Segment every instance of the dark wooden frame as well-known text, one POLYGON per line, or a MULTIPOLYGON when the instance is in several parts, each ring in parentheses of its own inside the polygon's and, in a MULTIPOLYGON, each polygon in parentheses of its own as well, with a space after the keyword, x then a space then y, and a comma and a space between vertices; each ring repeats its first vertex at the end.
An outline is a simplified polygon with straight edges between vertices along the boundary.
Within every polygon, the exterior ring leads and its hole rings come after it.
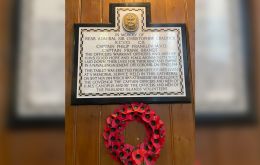
POLYGON ((244 52, 243 50, 244 55, 243 59, 245 64, 246 78, 247 100, 247 101, 249 105, 247 109, 245 114, 235 114, 231 113, 219 114, 197 114, 196 117, 196 125, 199 126, 220 126, 228 124, 229 125, 234 125, 255 124, 257 121, 256 113, 255 108, 256 98, 254 92, 253 94, 255 84, 253 82, 254 73, 252 65, 253 63, 253 57, 252 55, 253 53, 251 45, 251 28, 252 30, 250 15, 251 15, 249 5, 250 2, 245 0, 240 0, 239 3, 241 3, 242 17, 243 22, 241 26, 242 26, 243 37, 245 41, 246 45, 244 45, 244 52))
POLYGON ((19 66, 18 68, 20 57, 19 51, 20 41, 20 34, 21 22, 22 16, 21 18, 22 1, 20 0, 16 0, 14 3, 14 11, 11 17, 12 17, 12 30, 11 43, 13 47, 11 51, 11 59, 9 65, 10 75, 10 82, 11 90, 10 88, 9 109, 7 124, 8 126, 9 127, 13 129, 36 128, 62 128, 65 126, 64 121, 64 117, 42 117, 38 116, 32 117, 19 117, 17 113, 17 95, 16 95, 18 84, 15 82, 18 82, 18 74, 19 66))
POLYGON ((187 32, 185 24, 151 24, 151 16, 150 3, 113 3, 109 5, 110 9, 109 16, 109 24, 74 24, 74 58, 72 84, 72 105, 77 105, 90 104, 94 105, 103 104, 120 104, 132 102, 137 101, 135 102, 158 103, 191 103, 191 98, 189 70, 189 60, 188 58, 189 50, 187 38, 187 32), (116 98, 118 97, 112 98, 77 98, 76 94, 77 90, 77 84, 78 52, 78 37, 80 27, 115 27, 115 7, 146 7, 146 27, 180 27, 182 31, 183 58, 184 64, 184 72, 185 80, 186 96, 182 97, 138 97, 116 98))

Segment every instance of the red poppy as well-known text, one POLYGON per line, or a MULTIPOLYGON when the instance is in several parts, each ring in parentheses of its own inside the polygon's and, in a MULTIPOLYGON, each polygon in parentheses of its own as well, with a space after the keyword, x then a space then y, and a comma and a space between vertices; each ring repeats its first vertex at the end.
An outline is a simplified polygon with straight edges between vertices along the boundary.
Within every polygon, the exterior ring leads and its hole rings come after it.
POLYGON ((145 110, 146 106, 142 103, 141 104, 135 103, 133 103, 131 104, 133 111, 141 113, 145 112, 145 110))
POLYGON ((150 122, 155 114, 155 112, 152 111, 148 112, 142 113, 142 120, 147 123, 151 123, 150 122))
POLYGON ((157 128, 159 127, 157 126, 161 127, 162 126, 160 122, 160 118, 156 115, 152 116, 151 120, 149 122, 150 127, 154 130, 157 128))
POLYGON ((119 134, 120 135, 116 130, 115 132, 111 132, 108 137, 108 140, 112 142, 116 142, 118 138, 119 134))
POLYGON ((156 138, 158 139, 154 138, 151 138, 151 139, 153 146, 157 149, 162 147, 160 146, 162 146, 164 142, 164 138, 156 138))
POLYGON ((157 128, 159 127, 155 127, 153 130, 152 137, 154 139, 160 139, 160 138, 164 139, 165 137, 165 129, 163 127, 157 128))
POLYGON ((154 165, 157 159, 154 153, 151 152, 147 152, 146 156, 144 157, 144 161, 146 165, 154 165))
POLYGON ((123 137, 120 133, 117 137, 117 141, 123 143, 124 141, 124 135, 123 137))
POLYGON ((123 149, 126 153, 130 153, 134 150, 134 146, 133 146, 129 144, 124 144, 124 148, 123 149))
POLYGON ((163 137, 165 141, 166 131, 163 127, 160 129, 160 135, 162 139, 163 137))
POLYGON ((125 154, 122 152, 119 154, 124 156, 120 157, 121 162, 125 165, 129 165, 130 162, 132 162, 132 165, 134 165, 134 161, 132 159, 131 154, 126 154, 125 152, 125 154))
POLYGON ((118 152, 112 151, 111 154, 112 158, 117 161, 119 160, 118 157, 118 152))
POLYGON ((160 117, 154 114, 151 118, 150 123, 151 126, 155 126, 159 124, 160 118, 160 117))
POLYGON ((106 148, 109 148, 110 144, 109 145, 110 142, 106 140, 105 143, 106 148))
POLYGON ((127 117, 127 121, 133 121, 134 119, 134 114, 133 116, 134 112, 128 114, 127 115, 126 119, 127 117))
POLYGON ((119 142, 113 142, 111 143, 112 149, 112 151, 119 152, 120 148, 120 146, 123 144, 119 142))
POLYGON ((146 106, 145 109, 145 113, 151 113, 149 112, 154 111, 148 106, 146 106))
POLYGON ((141 149, 148 151, 150 150, 149 144, 147 142, 143 142, 140 146, 140 150, 141 149))
POLYGON ((111 114, 111 117, 116 118, 117 117, 119 112, 117 113, 115 113, 111 114))
POLYGON ((157 123, 160 119, 161 118, 157 115, 154 115, 152 118, 152 120, 156 121, 157 123))
MULTIPOLYGON (((160 134, 153 133, 152 135, 152 139, 159 139, 160 138, 160 134)), ((157 132, 157 130, 154 131, 157 132)))
POLYGON ((152 138, 157 139, 161 138, 165 138, 165 129, 161 126, 157 126, 153 128, 153 131, 152 138))
POLYGON ((156 161, 158 159, 161 148, 165 140, 165 130, 163 126, 163 122, 161 121, 159 116, 156 115, 154 111, 150 109, 150 107, 145 104, 131 103, 133 104, 127 104, 115 110, 115 112, 107 118, 106 123, 107 125, 104 130, 103 136, 105 141, 105 145, 109 150, 113 158, 120 161, 126 165, 132 164, 133 165, 141 165, 143 162, 147 165, 153 165, 156 161), (124 143, 123 131, 129 122, 135 120, 144 124, 146 129, 147 135, 143 142, 139 145, 135 147, 131 145, 124 143))
POLYGON ((122 106, 118 109, 120 113, 126 114, 127 108, 126 110, 125 105, 122 106))
POLYGON ((112 120, 111 125, 112 128, 116 128, 121 124, 121 120, 118 118, 116 118, 112 120))
POLYGON ((108 140, 109 134, 106 132, 103 133, 103 138, 106 140, 108 140))
POLYGON ((131 115, 129 114, 131 113, 120 113, 118 117, 117 118, 122 121, 129 121, 133 120, 133 116, 131 115))
POLYGON ((124 165, 135 165, 137 164, 133 161, 135 160, 130 159, 130 160, 127 159, 124 163, 124 165))
POLYGON ((158 125, 159 126, 163 126, 164 124, 162 120, 159 120, 158 125))
POLYGON ((123 105, 125 106, 123 107, 121 112, 124 114, 128 114, 134 111, 133 110, 133 109, 131 105, 125 104, 127 105, 123 105))
POLYGON ((159 157, 161 149, 159 148, 154 150, 152 148, 152 150, 155 155, 155 156, 159 157))
POLYGON ((145 127, 146 133, 146 138, 144 140, 147 142, 151 137, 153 132, 149 126, 147 126, 145 127))
POLYGON ((127 151, 122 150, 122 145, 121 145, 119 153, 119 157, 122 162, 128 161, 127 160, 127 158, 132 154, 130 153, 125 152, 127 151))
POLYGON ((121 159, 126 160, 124 162, 132 161, 132 153, 134 149, 134 147, 128 144, 124 144, 124 146, 122 150, 124 154, 124 157, 121 159))
POLYGON ((106 127, 105 128, 103 134, 104 139, 107 140, 108 140, 108 139, 110 132, 110 128, 106 127))
POLYGON ((113 118, 109 116, 106 120, 107 125, 108 124, 111 124, 113 119, 111 119, 113 118))
POLYGON ((132 153, 132 158, 137 165, 141 165, 143 162, 145 155, 147 151, 143 149, 138 149, 133 152, 132 153))

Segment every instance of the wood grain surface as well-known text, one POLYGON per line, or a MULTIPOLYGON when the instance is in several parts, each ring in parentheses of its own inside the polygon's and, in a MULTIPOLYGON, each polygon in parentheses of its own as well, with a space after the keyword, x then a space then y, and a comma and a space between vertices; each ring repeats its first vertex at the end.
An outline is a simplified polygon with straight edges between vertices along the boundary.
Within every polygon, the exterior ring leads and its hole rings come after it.
MULTIPOLYGON (((90 105, 71 106, 71 100, 72 63, 73 55, 73 23, 108 23, 109 17, 109 3, 140 2, 151 2, 152 23, 186 23, 188 28, 190 49, 191 81, 192 92, 193 91, 194 79, 194 38, 195 34, 194 19, 194 0, 111 0, 66 0, 66 165, 114 165, 118 163, 111 159, 103 143, 102 133, 106 118, 118 105, 90 105)), ((165 145, 162 151, 159 159, 156 164, 165 165, 192 165, 194 161, 195 145, 194 104, 153 104, 151 106, 161 117, 165 123, 167 132, 165 145)), ((136 144, 141 140, 144 135, 143 126, 132 123, 126 129, 126 141, 131 144, 136 144)))

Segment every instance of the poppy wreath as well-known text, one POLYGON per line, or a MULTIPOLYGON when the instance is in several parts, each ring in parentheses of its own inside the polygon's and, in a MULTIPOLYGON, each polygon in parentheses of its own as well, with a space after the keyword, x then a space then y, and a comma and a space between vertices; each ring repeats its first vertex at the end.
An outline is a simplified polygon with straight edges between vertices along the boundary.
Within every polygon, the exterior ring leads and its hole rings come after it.
POLYGON ((106 147, 109 151, 113 159, 120 161, 125 165, 154 165, 157 159, 159 158, 160 152, 165 141, 165 130, 163 121, 160 118, 148 105, 141 103, 133 103, 129 104, 123 105, 116 109, 106 120, 106 124, 103 135, 106 147), (146 136, 143 142, 137 145, 138 146, 133 146, 124 142, 124 138, 123 134, 126 127, 131 121, 137 121, 145 125, 146 132, 146 136))

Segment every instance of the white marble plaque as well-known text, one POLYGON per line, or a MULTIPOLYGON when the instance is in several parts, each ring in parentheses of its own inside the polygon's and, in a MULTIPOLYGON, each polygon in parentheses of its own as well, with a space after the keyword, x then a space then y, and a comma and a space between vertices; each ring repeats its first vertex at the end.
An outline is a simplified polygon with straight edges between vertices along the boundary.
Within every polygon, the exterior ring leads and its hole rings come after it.
POLYGON ((76 27, 77 51, 77 58, 75 67, 77 67, 76 92, 76 99, 101 98, 130 98, 141 98, 174 97, 187 98, 186 78, 185 74, 184 59, 184 52, 186 52, 186 43, 183 42, 183 26, 171 26, 166 24, 162 25, 151 25, 149 21, 146 17, 146 13, 149 8, 145 7, 122 7, 114 7, 115 14, 114 26, 104 25, 98 27, 94 25, 80 25, 76 27))

